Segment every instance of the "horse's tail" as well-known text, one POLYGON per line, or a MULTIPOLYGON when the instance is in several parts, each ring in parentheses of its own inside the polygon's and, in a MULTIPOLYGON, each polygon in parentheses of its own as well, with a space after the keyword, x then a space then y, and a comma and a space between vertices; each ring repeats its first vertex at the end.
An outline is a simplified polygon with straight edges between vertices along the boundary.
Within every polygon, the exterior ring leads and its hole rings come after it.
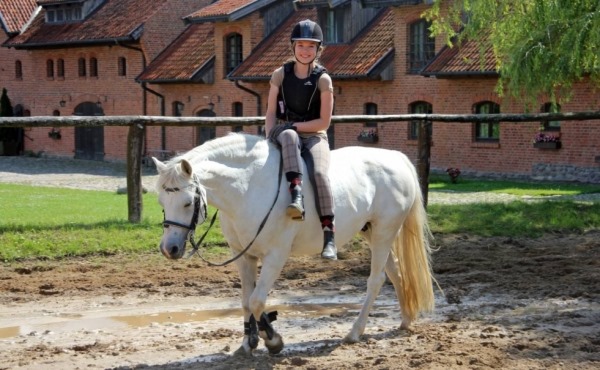
POLYGON ((426 211, 423 205, 423 198, 417 179, 415 200, 403 225, 398 233, 394 242, 393 249, 402 283, 399 299, 403 315, 408 316, 402 318, 408 323, 412 322, 420 312, 432 311, 434 307, 433 280, 430 262, 430 240, 432 236, 428 224, 426 211))

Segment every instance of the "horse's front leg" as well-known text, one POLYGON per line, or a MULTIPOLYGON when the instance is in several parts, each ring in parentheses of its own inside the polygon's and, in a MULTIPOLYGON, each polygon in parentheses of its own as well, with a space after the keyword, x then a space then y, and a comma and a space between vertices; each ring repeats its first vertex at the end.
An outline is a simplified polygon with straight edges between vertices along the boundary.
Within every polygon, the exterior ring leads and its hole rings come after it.
POLYGON ((257 325, 257 322, 251 312, 249 302, 256 283, 257 271, 257 259, 250 256, 244 256, 236 261, 236 263, 241 281, 242 291, 242 305, 244 317, 244 338, 241 346, 235 353, 235 355, 251 355, 253 350, 257 348, 259 340, 257 325))
POLYGON ((284 250, 280 249, 264 257, 262 261, 261 273, 257 284, 250 298, 250 310, 258 322, 259 335, 264 341, 266 346, 271 354, 277 354, 283 349, 284 345, 282 337, 274 329, 271 323, 276 317, 276 313, 265 313, 266 299, 276 280, 279 276, 288 257, 289 253, 285 254, 284 250))

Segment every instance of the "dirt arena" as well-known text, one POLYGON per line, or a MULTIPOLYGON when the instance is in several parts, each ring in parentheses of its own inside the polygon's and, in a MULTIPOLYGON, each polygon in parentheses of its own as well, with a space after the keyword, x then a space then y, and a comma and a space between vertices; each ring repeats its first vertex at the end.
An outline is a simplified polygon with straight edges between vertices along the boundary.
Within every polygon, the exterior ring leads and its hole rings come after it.
POLYGON ((3 266, 0 275, 0 339, 0 369, 381 369, 600 369, 600 231, 591 231, 582 235, 552 234, 539 239, 482 238, 465 235, 437 236, 433 263, 436 277, 446 294, 436 291, 436 311, 417 320, 411 332, 400 330, 400 315, 392 285, 385 284, 370 316, 363 341, 352 346, 341 342, 356 317, 364 295, 369 268, 369 251, 362 247, 347 248, 336 263, 327 263, 316 257, 290 259, 268 302, 280 313, 274 327, 283 335, 286 346, 280 354, 271 357, 262 344, 252 358, 232 356, 241 343, 243 330, 239 300, 240 283, 234 267, 210 268, 200 260, 168 261, 157 253, 139 256, 114 256, 46 262, 32 262, 3 266))

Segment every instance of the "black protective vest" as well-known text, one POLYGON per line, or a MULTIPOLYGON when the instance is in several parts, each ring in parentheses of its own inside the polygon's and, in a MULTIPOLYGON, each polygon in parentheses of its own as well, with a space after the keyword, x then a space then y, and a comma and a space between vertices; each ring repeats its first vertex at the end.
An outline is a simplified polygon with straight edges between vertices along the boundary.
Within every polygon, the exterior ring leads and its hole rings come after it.
POLYGON ((320 117, 320 108, 321 106, 320 93, 318 89, 318 81, 320 77, 327 70, 322 66, 316 65, 307 79, 299 79, 294 73, 294 61, 284 64, 284 78, 280 87, 277 102, 277 118, 289 122, 300 122, 309 121, 320 117))

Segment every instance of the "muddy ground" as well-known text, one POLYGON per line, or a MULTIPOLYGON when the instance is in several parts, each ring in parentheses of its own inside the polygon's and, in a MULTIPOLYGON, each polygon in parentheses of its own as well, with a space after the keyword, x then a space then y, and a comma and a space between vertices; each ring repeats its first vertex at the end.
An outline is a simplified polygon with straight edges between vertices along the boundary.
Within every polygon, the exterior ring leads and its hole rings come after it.
POLYGON ((410 331, 399 330, 400 314, 391 284, 385 285, 371 314, 362 343, 349 345, 342 342, 357 314, 364 295, 369 268, 369 251, 365 248, 345 249, 336 263, 326 263, 315 257, 294 258, 290 260, 268 301, 280 312, 274 327, 283 335, 286 346, 280 354, 271 357, 262 344, 251 358, 232 356, 242 341, 243 328, 239 303, 239 280, 234 267, 209 268, 199 259, 167 261, 157 253, 139 256, 114 256, 54 261, 40 261, 3 265, 0 274, 0 369, 399 369, 600 369, 600 231, 596 230, 579 235, 551 234, 539 239, 517 238, 483 238, 466 235, 436 236, 436 246, 440 249, 432 256, 435 275, 446 296, 436 290, 436 311, 419 319, 410 331))

